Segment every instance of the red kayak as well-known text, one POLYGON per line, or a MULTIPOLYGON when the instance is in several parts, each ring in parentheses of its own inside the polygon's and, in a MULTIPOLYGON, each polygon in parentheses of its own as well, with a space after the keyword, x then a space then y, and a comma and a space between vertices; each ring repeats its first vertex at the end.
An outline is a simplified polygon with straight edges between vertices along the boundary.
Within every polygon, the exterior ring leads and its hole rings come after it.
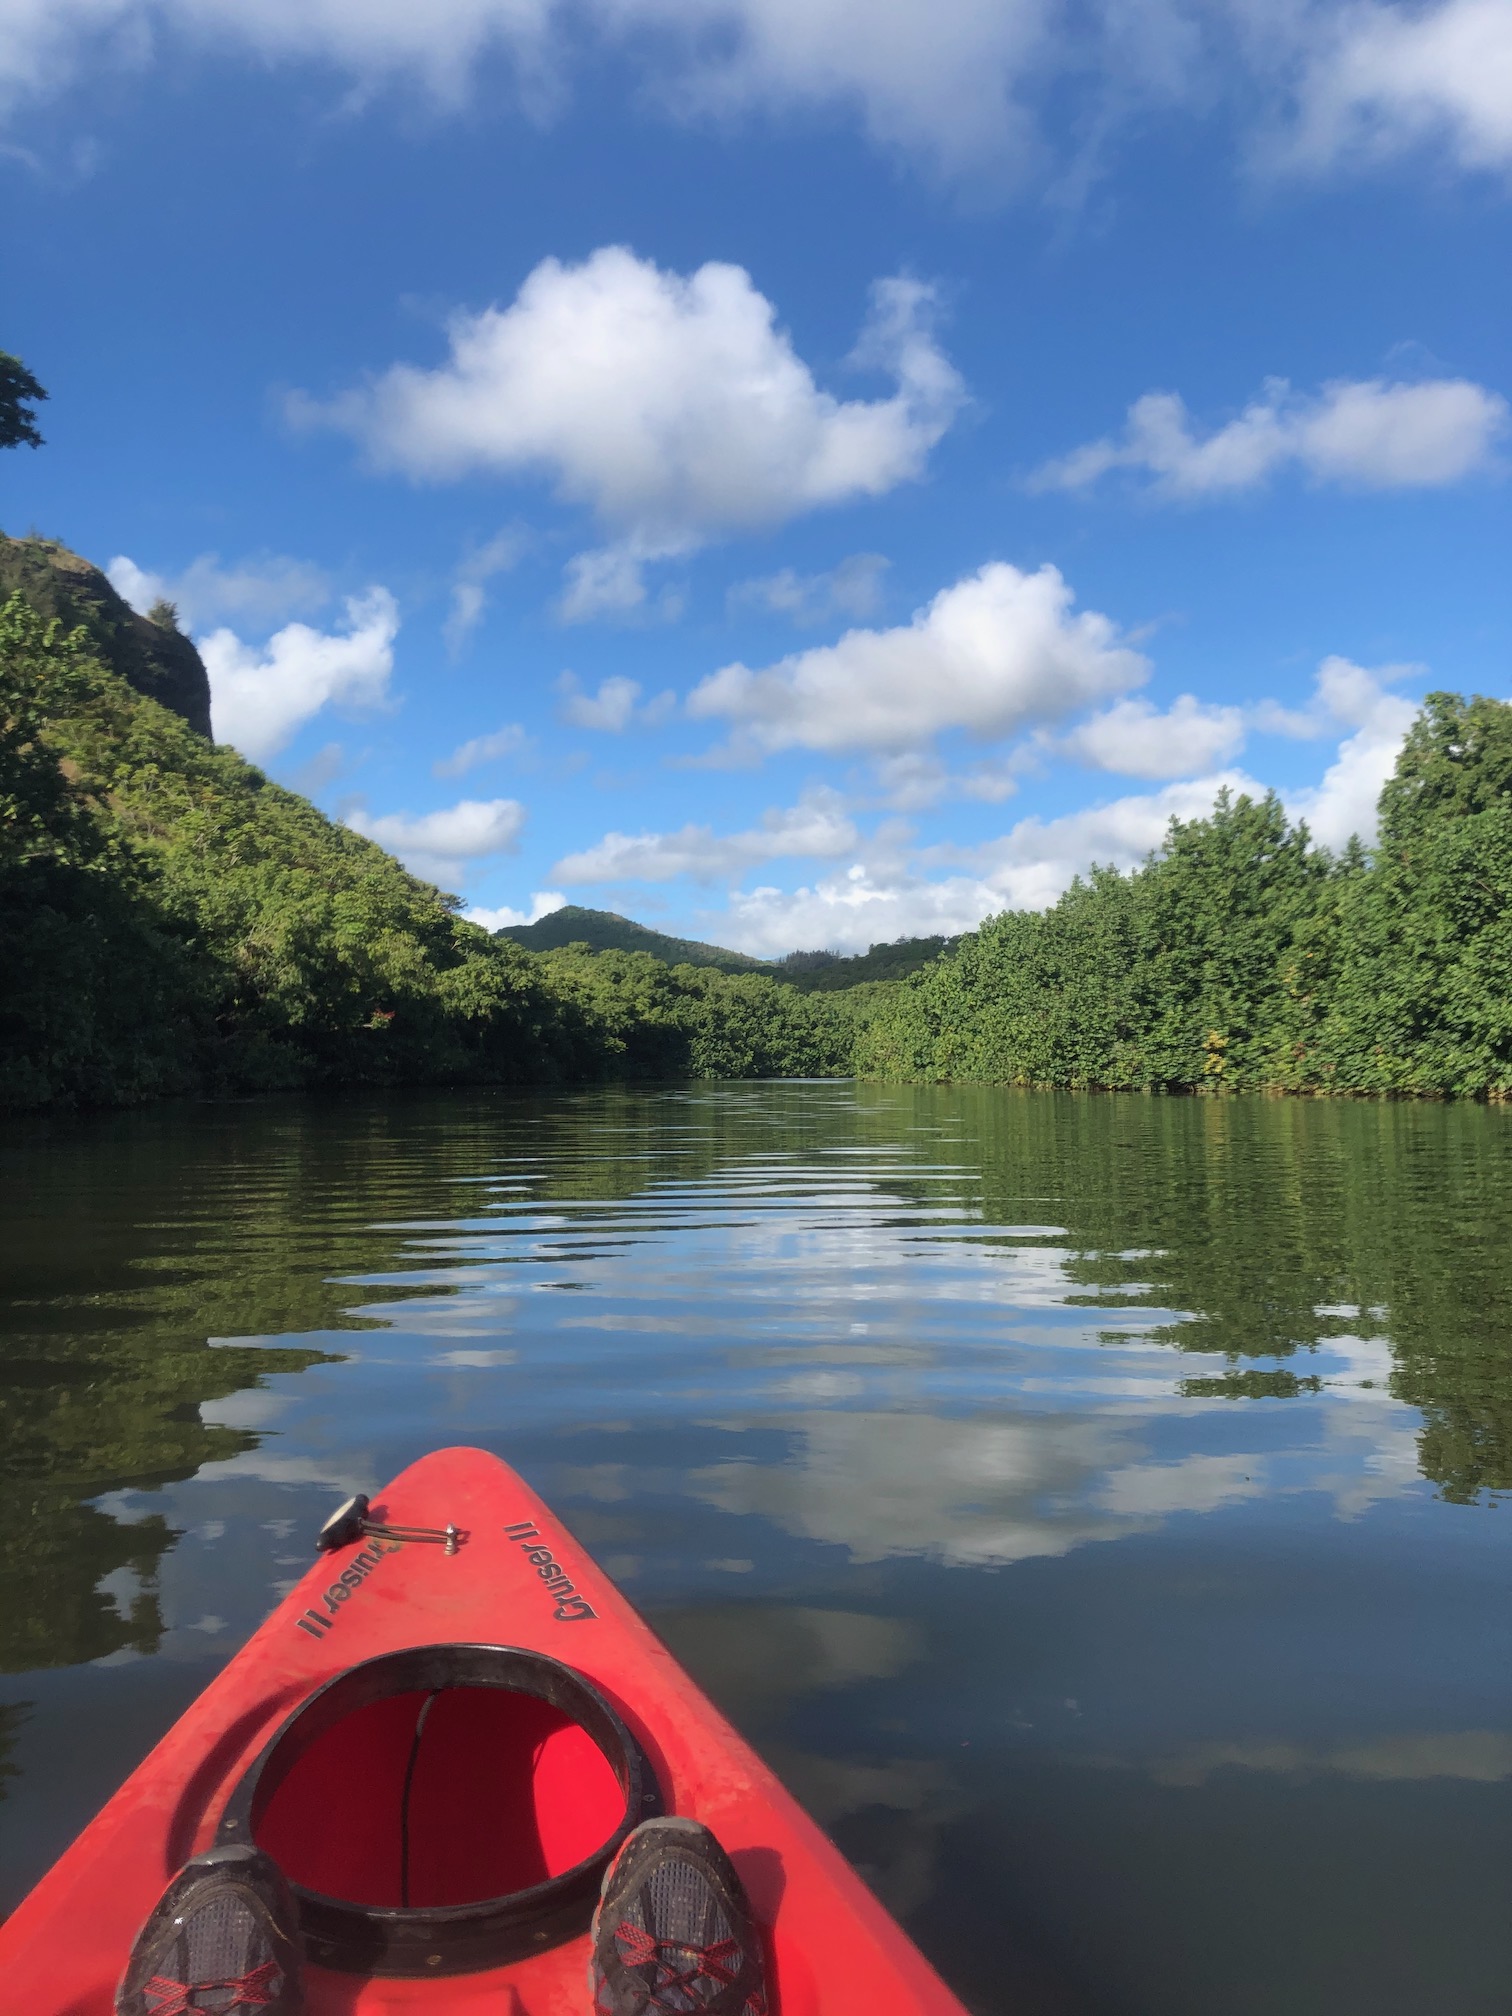
POLYGON ((272 1854, 294 1886, 309 1957, 305 1989, 310 2016, 443 2011, 455 2016, 588 2016, 586 1928, 604 1868, 632 1826, 655 1812, 693 1816, 713 1830, 741 1874, 766 1941, 771 2008, 783 2016, 964 2016, 963 2008, 828 1840, 705 1698, 619 1592, 511 1468, 486 1452, 454 1448, 414 1463, 371 1505, 358 1499, 328 1526, 317 1562, 0 1929, 2 2006, 34 2016, 106 2016, 137 1931, 184 1860, 219 1843, 252 1840, 272 1854))

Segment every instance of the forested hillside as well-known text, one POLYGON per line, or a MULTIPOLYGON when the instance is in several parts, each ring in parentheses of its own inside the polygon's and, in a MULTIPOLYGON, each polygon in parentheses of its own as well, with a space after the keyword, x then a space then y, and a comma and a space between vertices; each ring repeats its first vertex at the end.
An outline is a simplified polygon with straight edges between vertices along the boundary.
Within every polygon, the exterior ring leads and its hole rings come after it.
POLYGON ((832 1075, 1166 1091, 1276 1090, 1512 1097, 1512 707, 1496 700, 1430 695, 1382 796, 1380 846, 1332 857, 1287 820, 1279 801, 1220 798, 1210 818, 1173 823, 1164 848, 1130 874, 1095 867, 1046 912, 996 916, 903 980, 855 981, 915 963, 928 941, 907 941, 846 962, 807 956, 739 972, 576 944, 537 954, 461 920, 457 903, 203 734, 103 662, 93 626, 65 630, 19 592, 0 611, 0 1106, 122 1103, 172 1093, 407 1083, 568 1082, 601 1077, 832 1075), (845 991, 822 991, 837 965, 853 980, 845 991))
POLYGON ((650 928, 617 913, 568 904, 528 925, 504 926, 497 935, 538 953, 583 945, 594 951, 644 953, 666 964, 711 967, 728 972, 765 973, 802 992, 842 992, 863 985, 900 980, 946 950, 954 941, 943 936, 874 943, 866 953, 848 956, 825 950, 797 951, 768 962, 718 945, 675 937, 650 928))
POLYGON ((1357 845, 1335 859, 1287 821, 1278 800, 1220 799, 1210 818, 1173 823, 1165 847, 1130 875, 1096 868, 1045 913, 1008 913, 991 920, 899 989, 861 1036, 860 1068, 883 1077, 1171 1091, 1244 1089, 1512 1097, 1512 705, 1442 693, 1429 696, 1382 795, 1379 847, 1370 859, 1357 845))
POLYGON ((94 655, 87 631, 65 634, 18 593, 0 611, 0 1106, 123 1103, 170 1093, 406 1083, 566 1081, 607 1076, 834 1072, 846 1068, 850 1026, 842 1011, 797 997, 770 979, 664 967, 640 954, 544 961, 459 919, 456 901, 406 873, 395 860, 140 693, 94 655))
POLYGON ((731 972, 764 970, 761 960, 726 948, 664 934, 613 912, 568 904, 528 925, 502 927, 497 935, 538 953, 581 944, 593 951, 644 953, 669 965, 707 966, 731 972))

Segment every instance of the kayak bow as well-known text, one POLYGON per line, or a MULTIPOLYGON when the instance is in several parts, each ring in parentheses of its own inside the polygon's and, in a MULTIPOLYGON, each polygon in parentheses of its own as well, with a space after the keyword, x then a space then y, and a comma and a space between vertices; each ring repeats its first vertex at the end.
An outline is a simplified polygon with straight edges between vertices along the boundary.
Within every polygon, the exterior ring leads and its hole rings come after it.
POLYGON ((960 2004, 843 1858, 715 1709, 542 1501, 497 1457, 457 1448, 422 1458, 373 1501, 342 1508, 314 1565, 0 1929, 5 2005, 38 2016, 106 2016, 134 1937, 170 1878, 190 1855, 250 1832, 294 1882, 312 1958, 305 1977, 309 2016, 588 2016, 586 1919, 603 1865, 628 1828, 654 1810, 693 1816, 712 1829, 740 1871, 766 1939, 773 2016, 965 2016, 960 2004))

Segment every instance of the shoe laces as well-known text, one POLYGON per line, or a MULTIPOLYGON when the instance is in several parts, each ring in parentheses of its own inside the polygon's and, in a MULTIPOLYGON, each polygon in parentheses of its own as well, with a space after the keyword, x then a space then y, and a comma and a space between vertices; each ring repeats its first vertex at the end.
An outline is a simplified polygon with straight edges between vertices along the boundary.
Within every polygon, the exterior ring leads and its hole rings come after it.
POLYGON ((238 2009, 270 2008, 282 1986, 282 1972, 277 1960, 270 1960, 242 1975, 221 1980, 184 1983, 154 1975, 145 1986, 151 2016, 233 2016, 238 2009), (209 1996, 222 1998, 207 2009, 201 1998, 209 1996))

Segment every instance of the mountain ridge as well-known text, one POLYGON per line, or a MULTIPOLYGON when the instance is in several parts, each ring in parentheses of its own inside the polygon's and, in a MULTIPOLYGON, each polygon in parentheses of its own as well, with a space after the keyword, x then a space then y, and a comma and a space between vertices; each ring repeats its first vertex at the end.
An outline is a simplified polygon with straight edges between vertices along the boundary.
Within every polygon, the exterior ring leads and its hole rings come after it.
POLYGON ((527 925, 504 926, 494 934, 536 953, 561 949, 573 943, 586 943, 592 950, 643 951, 669 965, 707 966, 731 973, 760 971, 805 993, 841 991, 857 984, 901 979, 951 948, 956 940, 940 936, 873 943, 865 953, 849 955, 826 950, 798 950, 774 960, 764 960, 724 947, 665 934, 615 912, 568 904, 527 925))
POLYGON ((575 943, 585 943, 594 951, 615 950, 647 953, 669 965, 709 966, 726 972, 771 971, 769 963, 731 949, 664 934, 615 912, 568 904, 527 925, 505 926, 494 934, 534 952, 557 950, 575 943))

